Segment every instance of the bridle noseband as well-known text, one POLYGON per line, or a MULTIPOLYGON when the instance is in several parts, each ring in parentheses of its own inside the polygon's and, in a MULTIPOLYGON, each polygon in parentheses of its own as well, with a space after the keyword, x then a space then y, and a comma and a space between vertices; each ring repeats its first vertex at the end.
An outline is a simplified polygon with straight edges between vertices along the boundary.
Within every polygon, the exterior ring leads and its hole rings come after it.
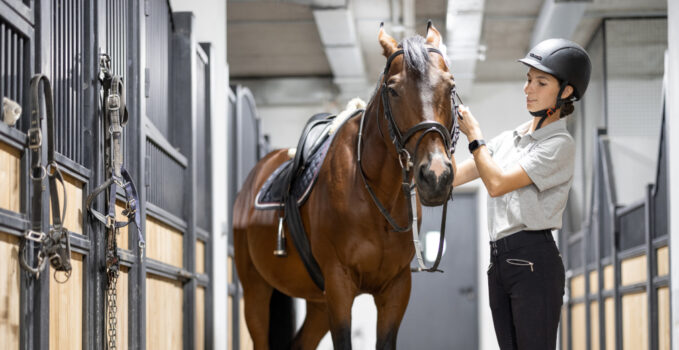
MULTIPOLYGON (((361 153, 362 136, 365 117, 365 111, 362 115, 359 128, 357 154, 358 168, 366 189, 381 213, 396 232, 406 232, 412 228, 414 242, 419 266, 410 270, 415 271, 442 272, 438 267, 442 255, 445 232, 445 225, 448 200, 444 202, 440 234, 440 239, 437 256, 433 266, 429 268, 424 264, 421 253, 421 247, 417 230, 417 219, 414 210, 416 203, 415 185, 410 182, 411 170, 414 165, 411 154, 405 146, 416 133, 422 131, 415 144, 413 155, 416 155, 421 141, 427 133, 436 132, 442 137, 448 158, 455 152, 456 144, 459 138, 459 127, 457 120, 459 115, 457 99, 461 104, 462 102, 454 87, 451 91, 452 117, 452 125, 450 129, 438 122, 429 120, 421 122, 412 127, 402 134, 394 118, 389 100, 386 78, 392 61, 398 56, 405 53, 402 49, 395 52, 388 57, 384 71, 381 76, 382 81, 380 97, 382 101, 384 116, 387 121, 391 139, 395 147, 402 170, 402 190, 407 200, 412 205, 407 205, 408 211, 408 224, 404 226, 399 226, 378 198, 369 184, 361 163, 361 153)), ((427 52, 434 52, 446 58, 437 48, 427 48, 427 52)), ((446 198, 452 198, 452 186, 446 198)), ((380 126, 379 120, 376 125, 380 126)))

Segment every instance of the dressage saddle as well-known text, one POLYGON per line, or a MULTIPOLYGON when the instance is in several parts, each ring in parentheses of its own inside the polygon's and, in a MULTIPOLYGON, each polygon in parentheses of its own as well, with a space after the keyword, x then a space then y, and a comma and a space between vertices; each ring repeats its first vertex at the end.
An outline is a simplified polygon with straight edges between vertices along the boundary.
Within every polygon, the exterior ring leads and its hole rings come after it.
POLYGON ((292 196, 296 198, 298 207, 302 205, 307 198, 314 184, 332 138, 330 133, 331 125, 337 116, 327 113, 320 113, 311 117, 304 128, 293 159, 288 160, 278 167, 267 180, 258 194, 255 204, 257 209, 283 209, 285 197, 292 196))

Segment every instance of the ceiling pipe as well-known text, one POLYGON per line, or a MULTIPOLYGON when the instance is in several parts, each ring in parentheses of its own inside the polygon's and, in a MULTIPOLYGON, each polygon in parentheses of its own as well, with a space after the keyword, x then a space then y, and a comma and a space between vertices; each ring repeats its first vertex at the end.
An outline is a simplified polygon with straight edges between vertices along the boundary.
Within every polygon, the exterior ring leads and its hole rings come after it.
POLYGON ((584 15, 588 2, 579 1, 559 2, 552 0, 545 0, 542 6, 531 37, 530 47, 533 47, 543 40, 551 38, 560 38, 571 39, 584 15))

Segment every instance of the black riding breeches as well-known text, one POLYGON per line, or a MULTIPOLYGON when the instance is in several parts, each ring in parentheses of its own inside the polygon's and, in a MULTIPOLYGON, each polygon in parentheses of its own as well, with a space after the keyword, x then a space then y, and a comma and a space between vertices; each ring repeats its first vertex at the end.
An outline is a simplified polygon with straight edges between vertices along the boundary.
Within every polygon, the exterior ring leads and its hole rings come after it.
POLYGON ((521 231, 491 243, 491 262, 487 272, 488 276, 489 296, 495 331, 501 349, 536 350, 555 349, 565 284, 565 275, 564 266, 558 249, 549 230, 543 231, 521 231))

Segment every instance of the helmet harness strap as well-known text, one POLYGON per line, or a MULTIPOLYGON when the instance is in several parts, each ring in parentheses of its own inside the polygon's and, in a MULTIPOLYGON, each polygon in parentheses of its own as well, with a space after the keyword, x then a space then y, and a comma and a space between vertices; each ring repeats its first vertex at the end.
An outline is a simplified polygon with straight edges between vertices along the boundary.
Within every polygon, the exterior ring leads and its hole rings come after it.
POLYGON ((558 92, 555 105, 553 107, 534 112, 530 112, 531 115, 535 117, 541 117, 535 130, 540 129, 545 119, 549 117, 557 111, 563 104, 567 100, 560 97, 568 84, 568 81, 563 81, 560 86, 559 92, 558 92))

